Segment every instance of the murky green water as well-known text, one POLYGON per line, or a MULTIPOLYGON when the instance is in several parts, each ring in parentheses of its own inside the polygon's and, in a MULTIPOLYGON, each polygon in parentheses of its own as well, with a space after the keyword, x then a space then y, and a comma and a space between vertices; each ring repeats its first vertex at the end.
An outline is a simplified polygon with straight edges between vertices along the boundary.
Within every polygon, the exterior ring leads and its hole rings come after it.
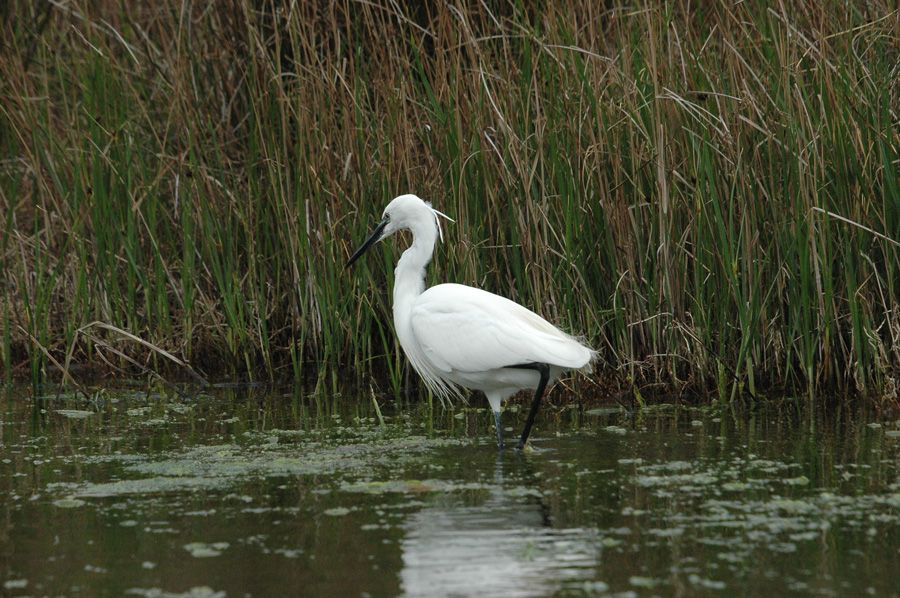
MULTIPOLYGON (((309 397, 262 390, 222 389, 192 397, 169 397, 143 392, 102 392, 91 400, 49 396, 36 402, 25 388, 0 391, 0 592, 6 595, 269 596, 296 595, 665 595, 744 594, 898 595, 900 573, 900 419, 845 410, 823 415, 786 401, 780 408, 721 413, 665 406, 637 415, 614 409, 545 408, 533 436, 535 452, 496 451, 489 412, 476 401, 472 409, 449 411, 418 404, 396 409, 390 400, 382 405, 383 425, 369 397, 309 397)), ((519 429, 522 414, 506 414, 506 423, 519 429)))

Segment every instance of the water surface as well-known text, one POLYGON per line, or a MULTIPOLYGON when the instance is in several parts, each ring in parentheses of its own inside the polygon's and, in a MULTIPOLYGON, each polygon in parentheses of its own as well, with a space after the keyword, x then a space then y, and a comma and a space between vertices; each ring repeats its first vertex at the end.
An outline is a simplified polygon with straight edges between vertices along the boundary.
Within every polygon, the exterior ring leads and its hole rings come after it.
MULTIPOLYGON (((410 596, 457 595, 717 595, 735 591, 749 595, 898 595, 900 554, 900 422, 889 415, 872 416, 859 409, 812 410, 799 401, 781 401, 777 407, 712 410, 665 404, 636 413, 620 408, 547 407, 533 434, 534 452, 496 451, 490 414, 476 398, 471 408, 442 409, 421 403, 399 407, 383 397, 377 411, 370 396, 319 396, 235 387, 194 394, 107 390, 85 397, 52 393, 36 398, 25 387, 0 391, 0 581, 5 595, 267 596, 274 595, 410 596)), ((519 430, 525 413, 506 413, 506 424, 519 430)))

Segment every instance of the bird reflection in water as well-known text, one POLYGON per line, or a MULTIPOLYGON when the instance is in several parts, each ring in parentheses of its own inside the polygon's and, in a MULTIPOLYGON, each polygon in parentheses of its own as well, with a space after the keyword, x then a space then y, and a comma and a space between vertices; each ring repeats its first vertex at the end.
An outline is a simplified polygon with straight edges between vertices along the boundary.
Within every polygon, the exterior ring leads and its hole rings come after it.
POLYGON ((465 595, 540 596, 593 579, 599 559, 598 530, 589 528, 560 529, 554 527, 551 512, 540 490, 538 479, 525 455, 498 455, 494 467, 494 477, 485 500, 476 504, 454 495, 452 501, 425 507, 408 518, 402 548, 401 585, 406 596, 465 595))

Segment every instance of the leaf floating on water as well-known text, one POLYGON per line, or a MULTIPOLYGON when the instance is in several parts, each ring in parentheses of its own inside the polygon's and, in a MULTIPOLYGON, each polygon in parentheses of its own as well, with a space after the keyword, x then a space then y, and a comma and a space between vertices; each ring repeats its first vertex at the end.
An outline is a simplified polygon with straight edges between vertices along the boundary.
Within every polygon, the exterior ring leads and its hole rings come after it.
POLYGON ((656 473, 663 472, 682 472, 692 470, 692 463, 685 461, 671 461, 669 462, 659 463, 640 467, 640 471, 645 473, 650 472, 656 473))
POLYGON ((625 411, 618 407, 604 407, 602 408, 596 408, 585 411, 585 414, 591 416, 617 415, 625 413, 625 411))
POLYGON ((672 403, 660 403, 652 405, 646 405, 640 410, 645 414, 662 413, 666 413, 671 412, 677 409, 676 405, 672 403))
POLYGON ((656 587, 660 583, 656 579, 647 577, 639 576, 632 576, 629 578, 629 582, 632 586, 650 589, 656 587))
POLYGON ((649 488, 654 487, 677 486, 684 490, 693 489, 697 486, 702 486, 714 484, 719 480, 714 475, 704 472, 699 473, 666 475, 644 475, 635 477, 635 482, 640 486, 649 488))
POLYGON ((808 531, 806 532, 801 532, 790 534, 789 538, 794 541, 808 541, 815 540, 823 536, 821 531, 808 531))
POLYGON ((53 505, 59 508, 75 508, 80 507, 86 504, 84 500, 68 497, 69 498, 64 498, 53 501, 53 505))
POLYGON ((131 495, 145 496, 176 491, 189 491, 208 490, 225 486, 229 480, 225 479, 194 477, 155 477, 150 478, 91 484, 86 484, 78 490, 77 495, 81 497, 89 497, 94 498, 131 495))
POLYGON ((619 426, 612 425, 604 427, 603 430, 609 433, 617 435, 626 435, 628 431, 624 428, 619 426))
POLYGON ((773 509, 793 514, 802 514, 816 511, 816 506, 809 502, 800 500, 782 499, 776 499, 768 502, 768 506, 773 509))
POLYGON ((227 594, 223 591, 216 591, 207 586, 196 586, 185 592, 177 593, 169 592, 159 588, 144 588, 136 587, 127 589, 124 593, 127 595, 133 595, 142 596, 146 598, 225 598, 227 594))
POLYGON ((61 415, 70 419, 85 419, 90 416, 95 414, 91 411, 71 409, 60 409, 55 411, 57 414, 61 415))
POLYGON ((672 528, 653 528, 646 531, 651 535, 663 538, 673 538, 682 536, 685 532, 685 528, 681 527, 676 527, 672 528))
POLYGON ((733 492, 741 492, 746 490, 750 488, 750 485, 744 482, 727 482, 722 485, 722 489, 726 491, 733 492))
POLYGON ((793 486, 805 486, 809 484, 810 480, 805 476, 802 475, 797 477, 784 479, 783 482, 788 485, 793 486))
POLYGON ((585 582, 580 588, 585 594, 590 595, 607 593, 609 590, 608 584, 602 581, 594 581, 592 582, 585 582))
POLYGON ((337 517, 346 515, 350 513, 351 509, 344 507, 337 507, 328 509, 323 512, 325 515, 337 517))
POLYGON ((721 590, 726 588, 725 582, 703 578, 696 574, 691 574, 688 578, 693 585, 708 589, 721 590))
POLYGON ((457 483, 434 479, 436 480, 402 480, 374 481, 343 484, 340 489, 346 492, 357 492, 371 494, 402 493, 409 493, 413 494, 435 492, 447 492, 465 490, 487 490, 489 486, 475 482, 465 483, 457 483))
POLYGON ((224 550, 228 548, 230 544, 226 542, 218 542, 210 544, 199 542, 195 542, 184 545, 184 549, 188 551, 194 558, 206 558, 220 556, 224 550))

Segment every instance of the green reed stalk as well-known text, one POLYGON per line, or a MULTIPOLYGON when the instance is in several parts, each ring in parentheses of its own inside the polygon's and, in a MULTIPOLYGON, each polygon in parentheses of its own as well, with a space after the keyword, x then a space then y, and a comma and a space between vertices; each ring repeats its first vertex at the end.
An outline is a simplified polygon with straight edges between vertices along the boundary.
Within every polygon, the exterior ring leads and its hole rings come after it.
POLYGON ((275 379, 373 374, 399 396, 406 369, 391 328, 391 272, 403 242, 389 241, 350 273, 342 266, 392 196, 414 191, 457 220, 447 224, 427 280, 471 283, 518 300, 587 339, 602 352, 599 377, 651 389, 689 388, 731 399, 775 390, 879 392, 897 381, 900 359, 898 291, 900 198, 897 170, 896 14, 887 2, 869 3, 865 11, 801 2, 775 8, 756 4, 694 6, 675 3, 606 7, 582 0, 525 8, 477 2, 418 10, 355 3, 324 8, 303 2, 284 10, 239 0, 227 9, 203 10, 167 1, 129 10, 111 1, 55 6, 41 36, 28 23, 39 16, 28 2, 14 2, 0 59, 0 176, 3 366, 6 377, 28 370, 36 382, 47 375, 50 356, 136 371, 135 363, 164 368, 136 344, 76 332, 96 319, 120 327, 217 375, 275 379))

